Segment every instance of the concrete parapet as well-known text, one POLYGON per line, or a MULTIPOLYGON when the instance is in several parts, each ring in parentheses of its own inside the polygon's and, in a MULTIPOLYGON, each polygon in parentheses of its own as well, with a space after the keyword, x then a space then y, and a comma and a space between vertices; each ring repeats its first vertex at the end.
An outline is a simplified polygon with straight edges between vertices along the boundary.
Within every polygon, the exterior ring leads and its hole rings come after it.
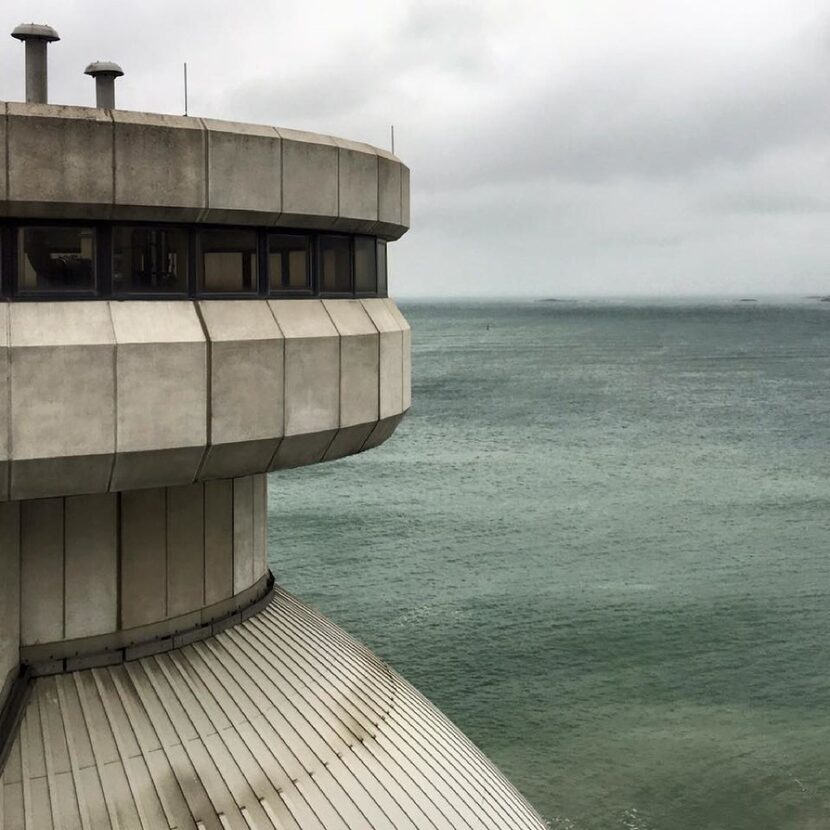
POLYGON ((169 115, 42 104, 0 103, 0 163, 0 215, 49 219, 79 219, 206 222, 374 233, 391 240, 399 238, 408 229, 409 171, 394 155, 369 145, 290 129, 169 115))
POLYGON ((0 501, 89 494, 167 486, 234 477, 308 464, 360 451, 379 420, 397 417, 410 406, 409 326, 390 299, 361 300, 96 301, 0 303, 0 501))

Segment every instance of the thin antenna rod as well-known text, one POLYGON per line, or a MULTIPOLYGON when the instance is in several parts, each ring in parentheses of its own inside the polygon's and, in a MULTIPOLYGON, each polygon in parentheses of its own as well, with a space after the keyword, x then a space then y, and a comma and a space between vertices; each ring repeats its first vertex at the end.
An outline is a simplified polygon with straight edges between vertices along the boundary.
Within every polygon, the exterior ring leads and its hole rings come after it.
POLYGON ((395 130, 394 125, 391 125, 391 151, 394 156, 395 150, 395 130))
POLYGON ((184 115, 187 116, 188 114, 188 81, 187 66, 187 62, 184 62, 184 115))

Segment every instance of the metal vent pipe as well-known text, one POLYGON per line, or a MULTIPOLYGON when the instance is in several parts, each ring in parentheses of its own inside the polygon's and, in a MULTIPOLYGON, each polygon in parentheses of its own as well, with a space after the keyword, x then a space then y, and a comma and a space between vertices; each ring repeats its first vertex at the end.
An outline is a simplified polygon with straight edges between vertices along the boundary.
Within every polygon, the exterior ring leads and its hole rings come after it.
POLYGON ((96 87, 96 108, 115 109, 115 79, 125 74, 119 65, 105 61, 100 61, 89 64, 86 68, 84 73, 91 76, 95 79, 96 87))
POLYGON ((25 94, 27 103, 48 103, 48 95, 47 45, 51 42, 60 40, 58 33, 50 26, 31 23, 18 25, 11 34, 14 38, 25 42, 25 60, 26 64, 25 79, 25 94))

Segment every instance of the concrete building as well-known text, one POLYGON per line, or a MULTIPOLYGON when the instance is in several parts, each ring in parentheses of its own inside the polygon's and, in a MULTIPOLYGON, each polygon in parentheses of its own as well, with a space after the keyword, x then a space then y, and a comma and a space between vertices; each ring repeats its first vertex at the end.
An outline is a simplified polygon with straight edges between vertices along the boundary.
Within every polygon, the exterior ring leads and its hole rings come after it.
MULTIPOLYGON (((542 820, 471 742, 396 673, 342 631, 278 587, 269 569, 266 542, 268 473, 370 450, 389 438, 410 404, 410 328, 387 292, 386 250, 409 226, 409 169, 390 153, 361 143, 281 128, 115 110, 116 64, 92 64, 98 108, 48 105, 45 52, 56 31, 29 23, 13 33, 27 44, 26 103, 0 103, 0 669, 0 829, 179 828, 218 830, 356 828, 542 828, 542 820)), ((291 487, 287 476, 272 479, 276 486, 291 487)))

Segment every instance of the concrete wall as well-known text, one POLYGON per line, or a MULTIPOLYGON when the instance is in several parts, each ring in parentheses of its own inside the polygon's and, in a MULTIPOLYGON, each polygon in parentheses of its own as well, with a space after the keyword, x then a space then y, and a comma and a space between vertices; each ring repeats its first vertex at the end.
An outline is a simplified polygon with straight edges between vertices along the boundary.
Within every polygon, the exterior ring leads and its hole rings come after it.
POLYGON ((0 106, 0 140, 0 162, 8 147, 8 163, 0 164, 0 216, 184 221, 330 229, 352 232, 372 232, 392 240, 400 237, 408 228, 409 171, 395 156, 368 145, 289 129, 168 115, 41 104, 8 103, 0 106))
POLYGON ((0 304, 0 501, 112 492, 176 485, 255 474, 341 457, 364 449, 369 435, 389 437, 394 420, 410 407, 410 328, 392 301, 378 298, 363 300, 113 301, 16 303, 0 304), (385 432, 374 430, 382 420, 385 432))
POLYGON ((199 625, 202 609, 244 592, 267 575, 266 533, 267 515, 266 476, 262 474, 222 481, 94 495, 0 503, 0 612, 5 623, 0 629, 0 689, 6 676, 17 664, 18 641, 22 647, 41 646, 65 640, 80 640, 153 625, 173 618, 199 625))

